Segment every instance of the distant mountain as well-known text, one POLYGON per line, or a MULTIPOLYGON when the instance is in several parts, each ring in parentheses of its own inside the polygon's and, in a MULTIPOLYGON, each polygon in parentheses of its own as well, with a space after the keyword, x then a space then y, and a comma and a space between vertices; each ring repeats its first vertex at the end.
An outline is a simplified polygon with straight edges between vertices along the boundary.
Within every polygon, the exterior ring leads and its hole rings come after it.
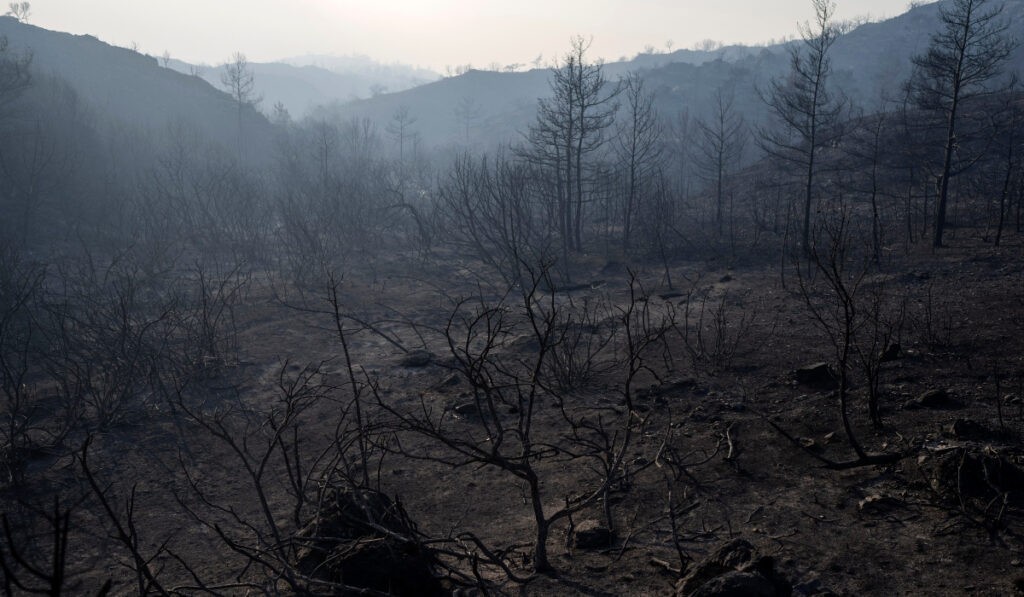
POLYGON ((281 60, 280 62, 296 66, 315 66, 342 75, 358 75, 392 91, 400 91, 440 79, 441 75, 433 70, 397 63, 382 63, 363 55, 338 56, 328 55, 305 55, 281 60))
MULTIPOLYGON (((338 118, 370 118, 383 127, 401 106, 408 109, 425 146, 463 144, 467 137, 480 141, 497 138, 513 139, 533 121, 537 98, 548 95, 549 70, 539 69, 523 73, 471 72, 401 92, 334 106, 325 111, 338 118), (472 105, 478 110, 469 135, 456 114, 459 105, 472 105)), ((763 123, 768 113, 758 93, 774 77, 785 76, 790 66, 789 47, 800 40, 764 47, 729 46, 708 51, 682 50, 671 53, 642 54, 630 61, 606 63, 605 74, 612 80, 632 70, 641 72, 656 97, 656 106, 664 117, 672 119, 681 111, 695 117, 707 117, 716 90, 721 87, 733 91, 736 106, 751 124, 763 123)), ((903 82, 911 74, 911 57, 927 49, 930 37, 940 26, 938 11, 947 0, 935 3, 920 5, 895 18, 864 24, 840 38, 832 49, 832 84, 858 106, 870 111, 878 108, 883 97, 897 99, 903 82)), ((1003 17, 1010 23, 1010 34, 1024 40, 1024 0, 1007 0, 1003 17)), ((1019 48, 1010 61, 1009 70, 1024 73, 1024 48, 1019 48)))
POLYGON ((459 76, 447 78, 402 92, 385 94, 374 98, 320 107, 314 114, 321 117, 340 118, 367 118, 376 122, 382 131, 400 109, 407 108, 415 121, 411 127, 426 147, 463 142, 467 135, 472 140, 487 140, 511 138, 516 135, 521 125, 535 117, 536 99, 547 92, 549 71, 544 68, 521 73, 503 73, 473 70, 459 76), (468 121, 457 116, 461 107, 469 117, 468 121))
MULTIPOLYGON (((285 106, 293 117, 302 118, 315 106, 337 102, 344 102, 407 89, 439 79, 440 75, 431 71, 399 64, 389 65, 378 63, 366 57, 303 56, 270 63, 251 63, 256 93, 263 97, 262 108, 267 112, 278 102, 285 106)), ((215 87, 222 88, 221 77, 224 68, 217 66, 199 66, 171 59, 167 66, 185 74, 196 74, 215 87)))
MULTIPOLYGON (((14 51, 29 51, 32 56, 32 68, 35 72, 56 76, 66 81, 99 117, 111 122, 146 129, 160 130, 185 122, 209 139, 232 148, 238 141, 238 107, 231 97, 200 78, 161 67, 156 59, 131 50, 109 45, 92 36, 56 32, 20 22, 11 17, 0 17, 0 36, 6 37, 14 51)), ((241 114, 247 138, 246 143, 253 155, 269 152, 272 127, 263 115, 249 108, 241 114)))

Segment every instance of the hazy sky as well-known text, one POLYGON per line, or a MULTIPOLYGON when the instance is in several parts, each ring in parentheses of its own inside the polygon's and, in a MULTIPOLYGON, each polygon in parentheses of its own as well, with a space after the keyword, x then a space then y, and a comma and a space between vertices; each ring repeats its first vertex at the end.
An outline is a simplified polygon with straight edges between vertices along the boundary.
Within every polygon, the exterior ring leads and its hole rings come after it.
MULTIPOLYGON (((649 44, 661 50, 670 39, 675 49, 686 48, 703 39, 755 43, 796 33, 796 23, 812 18, 811 0, 287 0, 34 0, 29 22, 49 29, 91 34, 109 43, 126 46, 135 41, 142 52, 157 56, 168 50, 173 57, 193 62, 222 63, 236 50, 245 53, 251 61, 267 61, 305 54, 365 54, 384 62, 398 61, 443 71, 446 65, 472 64, 480 68, 491 64, 528 63, 543 52, 546 62, 566 50, 571 35, 593 36, 592 56, 614 60, 622 56, 633 56, 649 44)), ((868 14, 874 18, 895 16, 907 10, 907 0, 839 0, 836 17, 843 19, 868 14)))

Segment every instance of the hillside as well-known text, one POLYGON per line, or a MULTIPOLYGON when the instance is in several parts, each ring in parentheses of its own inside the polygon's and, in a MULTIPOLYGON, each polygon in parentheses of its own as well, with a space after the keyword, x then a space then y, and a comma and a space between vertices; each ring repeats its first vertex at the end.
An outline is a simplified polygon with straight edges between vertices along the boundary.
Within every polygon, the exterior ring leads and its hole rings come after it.
MULTIPOLYGON (((547 68, 521 73, 471 72, 401 92, 335 106, 330 111, 338 117, 366 117, 383 126, 402 105, 418 120, 415 127, 427 146, 457 143, 464 132, 453 110, 462 101, 479 107, 478 140, 499 138, 512 139, 532 121, 537 98, 547 95, 547 68)), ((710 101, 719 87, 731 88, 736 96, 735 104, 751 124, 762 123, 767 114, 757 90, 764 87, 771 78, 784 74, 789 66, 789 43, 763 47, 729 46, 710 51, 679 50, 670 54, 643 54, 627 62, 612 62, 605 65, 605 74, 612 80, 632 70, 641 71, 656 96, 656 104, 663 116, 670 119, 681 111, 700 118, 709 112, 710 101)), ((938 25, 938 11, 943 2, 918 6, 901 15, 884 21, 863 24, 839 39, 832 50, 832 83, 858 107, 876 107, 883 98, 894 99, 912 69, 911 57, 924 50, 938 25)), ((1019 39, 1024 38, 1024 0, 1008 0, 1003 15, 1010 23, 1010 31, 1019 39)), ((1024 68, 1024 52, 1019 48, 1010 61, 1010 71, 1024 68)))
MULTIPOLYGON (((729 88, 749 125, 767 112, 757 90, 791 68, 786 46, 652 53, 603 67, 609 82, 638 69, 671 128, 665 136, 631 75, 614 120, 590 70, 544 109, 531 152, 488 153, 495 144, 523 134, 549 90, 550 71, 476 72, 345 104, 330 64, 256 65, 255 75, 298 100, 317 94, 328 102, 306 118, 266 117, 219 91, 219 68, 200 75, 96 40, 0 20, 0 205, 0 580, 6 595, 368 595, 383 597, 628 595, 808 597, 819 596, 1024 595, 1024 91, 1003 88, 964 99, 955 123, 938 105, 885 114, 877 99, 897 89, 937 22, 933 5, 888 21, 862 26, 835 45, 832 84, 866 112, 826 116, 759 152, 740 121, 722 114, 716 126, 693 126, 717 91, 729 88)), ((818 86, 787 97, 794 130, 818 86)), ((237 96, 258 95, 241 63, 234 79, 237 96)), ((1024 0, 1012 0, 1005 15, 1020 33, 1024 0)), ((254 7, 246 18, 279 19, 280 13, 254 7)))
MULTIPOLYGON (((0 35, 8 39, 14 50, 31 52, 34 72, 56 76, 67 81, 83 100, 104 120, 146 130, 160 131, 170 125, 186 122, 210 139, 234 146, 237 138, 237 107, 231 97, 199 78, 161 67, 156 59, 125 48, 112 46, 88 35, 75 35, 47 30, 6 17, 0 17, 0 35)), ((256 154, 268 149, 271 127, 266 119, 256 111, 249 110, 242 114, 248 137, 247 142, 256 154)))
MULTIPOLYGON (((316 106, 337 102, 346 102, 390 91, 395 92, 436 80, 440 76, 430 71, 397 65, 383 65, 364 58, 338 58, 326 56, 304 56, 271 63, 251 63, 256 92, 263 99, 262 106, 266 111, 279 102, 296 118, 301 118, 316 106)), ((223 69, 219 67, 200 67, 177 60, 169 60, 168 67, 185 74, 197 72, 202 79, 219 89, 223 87, 220 80, 223 69)))

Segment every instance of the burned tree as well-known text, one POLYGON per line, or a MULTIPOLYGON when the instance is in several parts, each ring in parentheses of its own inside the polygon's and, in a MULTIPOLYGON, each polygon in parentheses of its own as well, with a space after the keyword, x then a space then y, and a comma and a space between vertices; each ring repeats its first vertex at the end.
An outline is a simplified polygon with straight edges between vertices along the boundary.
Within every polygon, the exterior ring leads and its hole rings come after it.
POLYGON ((829 89, 828 82, 832 70, 829 52, 841 33, 833 19, 835 4, 829 0, 812 0, 816 15, 814 23, 801 25, 802 43, 794 44, 790 51, 791 66, 788 78, 772 80, 763 97, 779 127, 772 129, 761 129, 759 136, 759 146, 769 155, 799 171, 802 189, 802 225, 801 242, 805 253, 810 245, 811 213, 814 202, 816 178, 819 169, 818 152, 835 138, 843 104, 829 89))
POLYGON ((965 122, 969 102, 1005 90, 1006 85, 1000 82, 1002 66, 1017 44, 1007 35, 1009 24, 1001 18, 1002 4, 994 6, 987 0, 954 0, 940 9, 941 30, 932 36, 930 46, 925 53, 914 58, 915 71, 907 86, 918 108, 935 114, 944 130, 941 167, 935 174, 937 194, 933 242, 934 247, 942 247, 951 177, 961 174, 977 160, 977 155, 956 155, 965 145, 967 131, 972 128, 972 122, 965 122))
POLYGON ((529 145, 520 152, 525 158, 550 172, 554 191, 552 199, 555 205, 556 219, 563 246, 563 253, 582 250, 584 207, 587 193, 590 159, 606 142, 606 131, 613 123, 617 105, 615 101, 619 89, 605 78, 602 64, 589 62, 586 55, 590 42, 580 37, 572 39, 571 50, 557 67, 553 69, 550 81, 551 97, 539 99, 536 123, 530 127, 527 136, 529 145))

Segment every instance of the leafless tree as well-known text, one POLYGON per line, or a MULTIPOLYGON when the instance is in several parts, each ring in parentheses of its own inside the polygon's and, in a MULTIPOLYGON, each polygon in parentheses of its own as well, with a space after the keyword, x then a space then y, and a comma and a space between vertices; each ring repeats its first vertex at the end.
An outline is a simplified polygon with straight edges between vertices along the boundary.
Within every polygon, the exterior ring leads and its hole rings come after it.
POLYGON ((648 372, 647 351, 664 333, 668 326, 651 311, 639 287, 633 284, 630 300, 616 315, 617 371, 622 377, 616 385, 622 403, 611 408, 580 404, 571 394, 557 390, 557 380, 549 377, 554 352, 572 327, 564 324, 579 317, 565 312, 555 293, 545 294, 547 267, 525 267, 531 275, 528 284, 492 303, 478 296, 458 301, 443 332, 455 368, 467 379, 472 390, 472 407, 461 420, 448 411, 438 412, 425 403, 412 409, 400 408, 382 399, 378 406, 392 415, 402 456, 458 467, 469 465, 493 467, 525 483, 534 521, 533 568, 538 572, 552 571, 547 544, 554 524, 592 506, 629 479, 631 473, 624 458, 646 423, 633 407, 633 389, 638 376, 648 372), (546 491, 551 473, 563 475, 567 466, 589 471, 587 488, 575 496, 567 496, 555 507, 546 491), (534 345, 528 355, 518 356, 508 350, 524 330, 534 345), (407 433, 430 440, 437 450, 402 448, 407 433))
POLYGON ((992 241, 994 246, 1000 246, 1014 194, 1024 185, 1021 170, 1024 158, 1024 110, 1021 106, 1019 91, 1003 96, 1004 105, 997 118, 995 125, 995 150, 998 154, 999 165, 994 174, 997 178, 997 201, 995 230, 992 241))
POLYGON ((649 194, 655 170, 660 166, 663 147, 661 138, 662 130, 661 122, 654 108, 654 95, 645 91, 643 79, 638 72, 627 74, 624 80, 625 110, 616 132, 615 147, 618 161, 625 174, 623 183, 625 187, 622 208, 622 243, 624 250, 629 251, 636 212, 649 206, 642 205, 645 195, 649 194))
POLYGON ((31 15, 31 7, 30 3, 26 1, 14 2, 9 3, 9 10, 7 15, 11 16, 23 23, 27 23, 30 15, 31 15))
POLYGON ((230 60, 224 64, 220 79, 222 84, 236 103, 238 131, 238 148, 239 156, 244 155, 243 124, 243 117, 245 110, 254 108, 262 99, 256 92, 254 73, 245 55, 241 52, 235 52, 230 60))
POLYGON ((457 122, 462 130, 464 143, 469 144, 471 130, 477 126, 482 114, 479 104, 471 96, 463 96, 458 102, 453 112, 457 122))
POLYGON ((438 187, 437 196, 444 215, 445 239, 454 246, 467 250, 495 270, 508 285, 525 283, 528 277, 521 264, 541 262, 551 257, 553 241, 538 205, 534 167, 499 155, 492 159, 484 157, 478 161, 466 155, 457 158, 438 187))
POLYGON ((33 56, 29 52, 16 53, 10 46, 8 39, 0 35, 0 120, 4 118, 7 107, 21 96, 31 83, 30 67, 33 56))
POLYGON ((48 435, 42 426, 43 410, 30 384, 42 334, 38 310, 46 271, 44 267, 26 262, 16 249, 10 246, 0 246, 0 464, 5 482, 18 486, 24 479, 24 467, 31 452, 41 446, 48 435))
POLYGON ((1009 22, 1002 18, 1002 4, 993 4, 988 0, 953 0, 939 9, 941 29, 932 36, 928 51, 914 58, 915 71, 907 86, 918 108, 934 113, 940 120, 944 132, 942 142, 943 149, 940 169, 936 173, 937 200, 933 240, 934 247, 942 247, 951 179, 971 166, 979 156, 956 155, 965 144, 965 133, 970 124, 963 121, 970 101, 988 96, 1007 88, 1000 78, 1002 67, 1017 43, 1008 36, 1009 22))
MULTIPOLYGON (((882 359, 888 334, 892 329, 886 322, 887 297, 882 289, 869 283, 872 266, 870 255, 857 254, 861 247, 868 246, 852 227, 849 211, 843 199, 839 198, 837 204, 831 205, 830 215, 822 220, 819 233, 805 254, 813 267, 812 273, 803 273, 800 267, 796 268, 799 292, 813 320, 831 344, 838 377, 838 414, 848 441, 856 456, 853 460, 837 462, 816 455, 833 469, 894 462, 902 457, 897 453, 871 454, 863 448, 854 430, 849 413, 851 371, 859 357, 867 372, 877 380, 877 366, 882 359)), ((877 392, 869 396, 870 416, 878 424, 877 392)))
MULTIPOLYGON (((359 405, 359 395, 346 397, 342 390, 326 381, 322 362, 309 364, 293 372, 288 360, 279 367, 276 382, 278 391, 274 400, 265 405, 246 405, 243 401, 211 408, 204 403, 201 387, 193 390, 186 384, 177 385, 174 406, 229 452, 232 470, 240 470, 250 489, 244 503, 229 503, 197 475, 192 463, 181 460, 189 490, 177 499, 191 518, 214 533, 233 554, 239 557, 245 570, 226 586, 262 590, 281 582, 300 594, 312 590, 342 590, 344 586, 308 575, 297 565, 304 541, 300 534, 306 522, 318 520, 330 491, 344 487, 367 487, 357 480, 368 479, 366 444, 370 426, 352 416, 359 405), (323 404, 331 403, 332 420, 323 422, 323 404), (283 504, 271 496, 282 489, 287 497, 283 504), (360 453, 363 458, 350 465, 349 456, 360 453)), ((315 534, 305 540, 318 539, 315 534)))
POLYGON ((555 190, 553 197, 556 207, 554 211, 563 246, 563 253, 582 250, 584 206, 586 202, 588 160, 606 143, 606 131, 613 123, 618 106, 615 100, 620 88, 609 83, 604 74, 602 65, 588 62, 586 54, 591 42, 581 37, 572 39, 572 47, 560 64, 553 68, 549 82, 552 96, 539 99, 536 123, 530 127, 527 136, 529 146, 522 151, 522 155, 536 164, 550 171, 555 190))
POLYGON ((835 5, 831 0, 811 0, 816 14, 814 23, 800 25, 802 43, 790 45, 791 68, 788 77, 771 82, 763 97, 778 125, 771 129, 761 129, 758 137, 759 145, 766 153, 799 170, 802 189, 802 247, 805 252, 810 245, 811 215, 815 191, 816 175, 819 169, 818 154, 835 136, 842 104, 829 89, 828 82, 832 67, 829 53, 840 34, 833 20, 835 5))
POLYGON ((400 169, 404 169, 405 161, 405 154, 406 146, 411 143, 417 134, 412 127, 417 122, 417 118, 411 114, 409 107, 403 105, 396 110, 393 115, 385 130, 399 148, 399 161, 400 169))
MULTIPOLYGON (((30 526, 36 526, 16 518, 13 511, 2 513, 2 535, 0 539, 0 571, 3 575, 4 595, 29 594, 60 596, 72 592, 84 594, 81 582, 74 581, 75 571, 69 569, 69 554, 73 553, 71 538, 73 527, 73 518, 81 503, 62 504, 59 497, 54 496, 52 510, 44 508, 26 508, 34 511, 29 515, 41 521, 40 546, 31 536, 30 526)), ((110 593, 113 580, 107 579, 95 593, 96 597, 104 597, 110 593)))
POLYGON ((727 177, 738 165, 742 158, 747 138, 746 122, 742 115, 737 113, 734 107, 734 94, 719 87, 715 93, 710 117, 706 120, 697 120, 699 134, 697 161, 699 175, 715 188, 715 222, 719 236, 723 235, 724 209, 727 177))

